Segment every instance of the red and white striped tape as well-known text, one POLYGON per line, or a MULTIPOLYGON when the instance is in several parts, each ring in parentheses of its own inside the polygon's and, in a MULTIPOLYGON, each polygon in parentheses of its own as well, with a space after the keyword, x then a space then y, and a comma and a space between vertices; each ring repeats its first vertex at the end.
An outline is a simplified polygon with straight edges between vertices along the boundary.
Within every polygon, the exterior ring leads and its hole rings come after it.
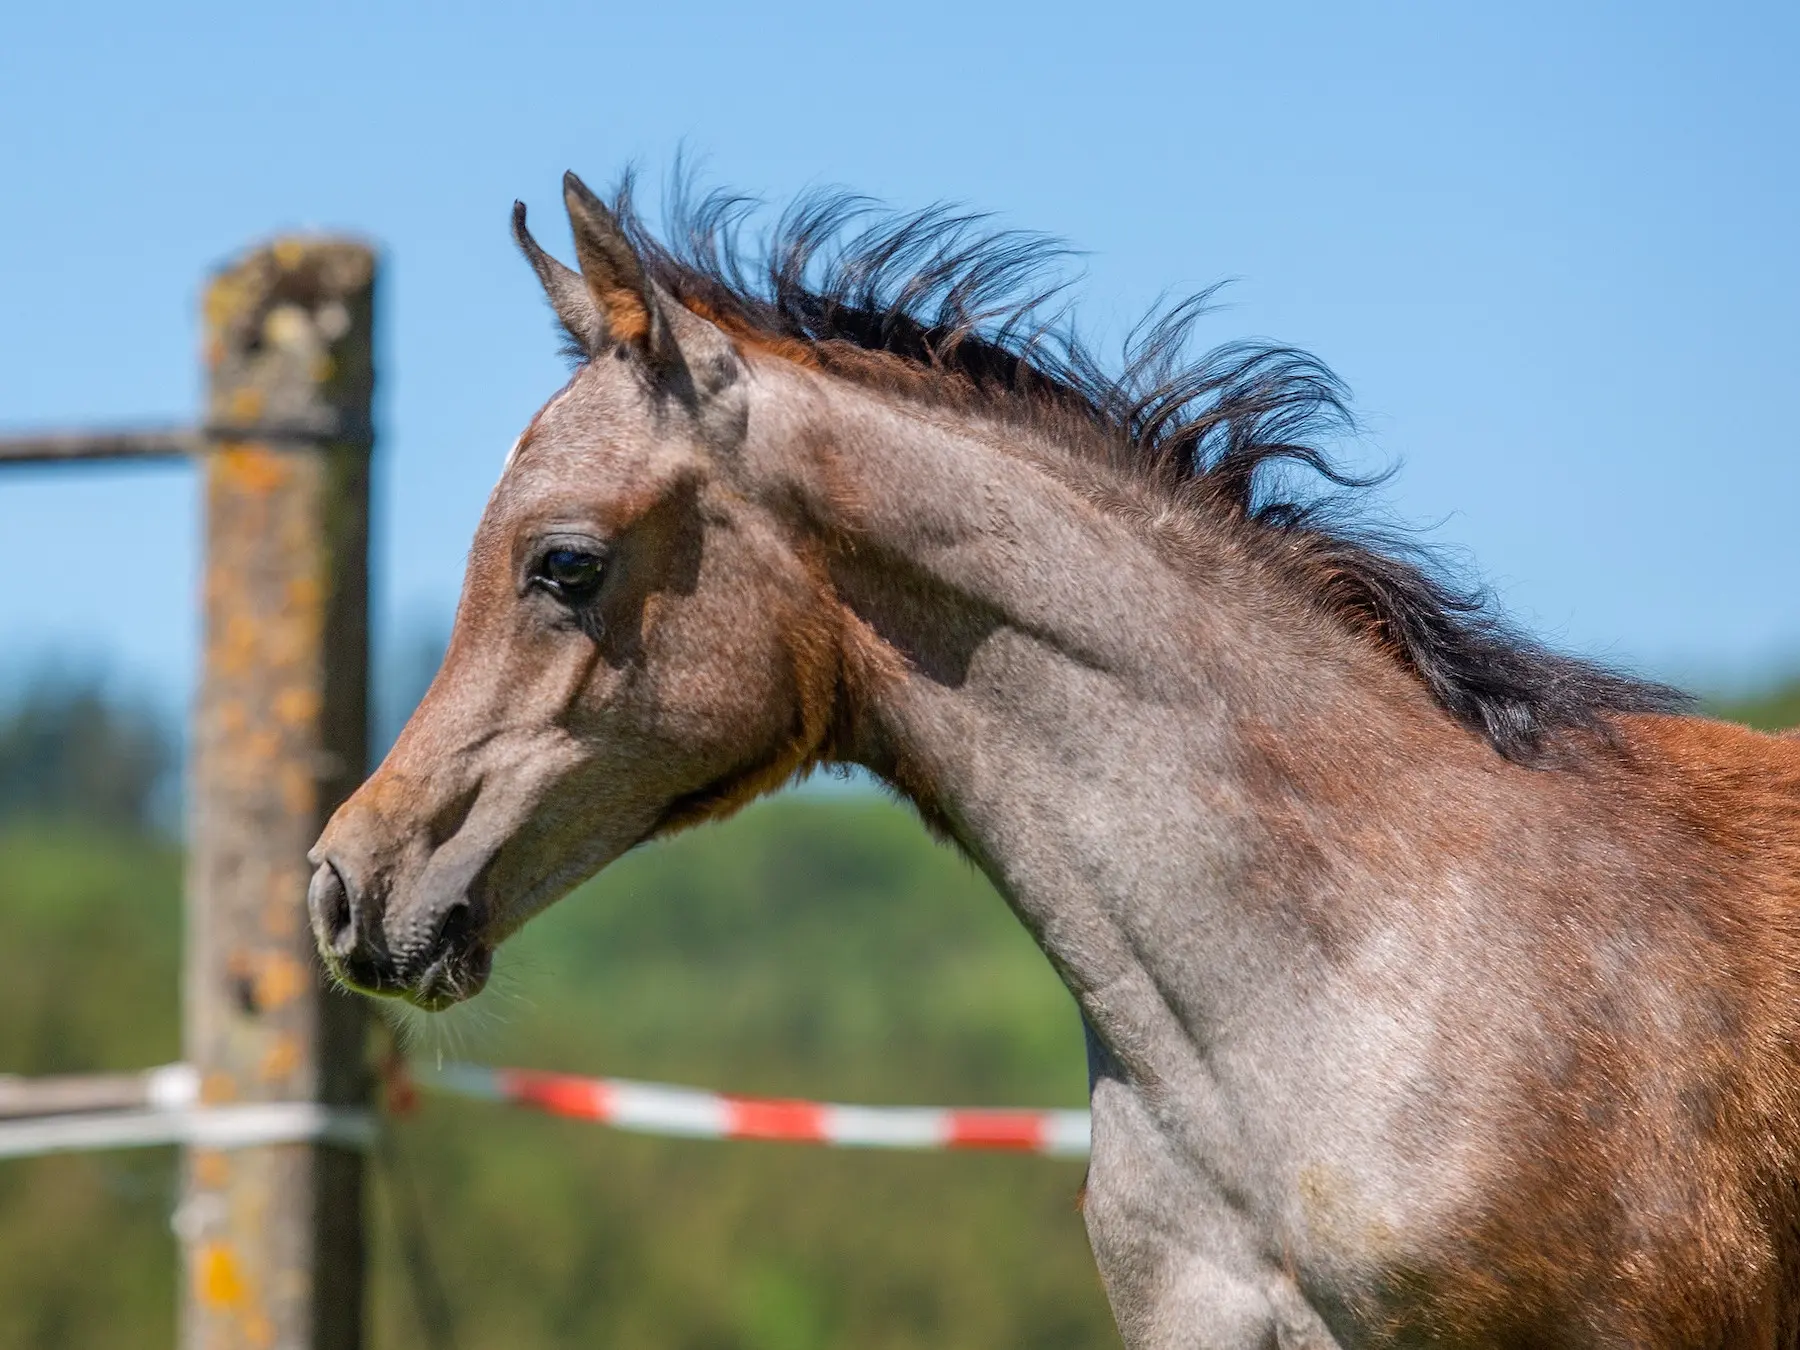
POLYGON ((1089 1115, 1086 1111, 857 1106, 799 1100, 742 1097, 645 1082, 463 1064, 417 1069, 419 1086, 460 1096, 519 1104, 563 1116, 595 1121, 628 1131, 693 1138, 782 1140, 858 1148, 1007 1150, 1068 1157, 1087 1156, 1090 1139, 1089 1115))
MULTIPOLYGON (((1089 1153, 1089 1119, 1087 1111, 863 1106, 725 1095, 671 1085, 464 1064, 416 1069, 418 1086, 459 1096, 516 1104, 635 1132, 690 1138, 779 1140, 858 1148, 1007 1150, 1078 1158, 1089 1153)), ((0 1121, 0 1159, 56 1152, 172 1144, 228 1149, 294 1142, 323 1142, 356 1149, 371 1148, 378 1128, 373 1113, 306 1102, 272 1102, 206 1106, 198 1102, 198 1076, 190 1066, 175 1063, 141 1074, 141 1106, 0 1121)), ((391 1103, 403 1100, 411 1081, 396 1064, 391 1103)))

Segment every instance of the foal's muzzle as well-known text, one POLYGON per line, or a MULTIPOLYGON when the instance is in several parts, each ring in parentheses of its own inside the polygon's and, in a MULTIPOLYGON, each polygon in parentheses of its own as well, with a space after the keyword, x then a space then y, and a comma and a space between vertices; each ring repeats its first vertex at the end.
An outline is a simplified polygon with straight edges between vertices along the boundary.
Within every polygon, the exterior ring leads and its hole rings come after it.
POLYGON ((472 996, 484 986, 491 969, 492 952, 481 942, 470 901, 462 895, 410 914, 392 935, 381 912, 391 906, 377 905, 331 857, 320 863, 309 887, 308 906, 316 942, 327 967, 346 984, 364 993, 402 998, 433 1012, 472 996))

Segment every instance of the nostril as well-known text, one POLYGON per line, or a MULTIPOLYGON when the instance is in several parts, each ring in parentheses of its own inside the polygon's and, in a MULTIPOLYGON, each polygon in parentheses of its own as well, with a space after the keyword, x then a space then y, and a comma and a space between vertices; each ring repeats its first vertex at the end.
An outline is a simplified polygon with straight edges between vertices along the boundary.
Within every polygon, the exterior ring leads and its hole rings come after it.
POLYGON ((469 945, 474 936, 475 927, 472 906, 467 900, 458 900, 445 914, 439 925, 436 951, 460 951, 469 945))
POLYGON ((348 956, 355 947, 357 939, 355 912, 349 888, 335 865, 328 860, 315 873, 309 891, 309 906, 322 944, 339 957, 348 956))

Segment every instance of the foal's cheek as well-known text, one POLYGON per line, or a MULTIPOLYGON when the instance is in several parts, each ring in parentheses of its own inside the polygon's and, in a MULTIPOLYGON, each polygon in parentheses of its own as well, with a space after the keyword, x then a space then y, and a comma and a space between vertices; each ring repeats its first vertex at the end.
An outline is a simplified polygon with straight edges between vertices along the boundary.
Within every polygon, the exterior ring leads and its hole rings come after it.
POLYGON ((762 740, 790 718, 790 702, 779 634, 768 611, 757 605, 727 604, 721 598, 698 595, 678 603, 655 636, 653 676, 662 708, 674 719, 675 740, 702 754, 741 759, 749 746, 762 740))

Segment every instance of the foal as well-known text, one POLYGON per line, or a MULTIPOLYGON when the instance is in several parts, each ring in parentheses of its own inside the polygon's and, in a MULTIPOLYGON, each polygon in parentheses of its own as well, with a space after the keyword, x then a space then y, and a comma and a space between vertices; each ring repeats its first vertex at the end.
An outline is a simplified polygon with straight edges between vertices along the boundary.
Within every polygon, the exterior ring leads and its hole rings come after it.
POLYGON ((728 200, 701 206, 674 248, 570 177, 564 183, 580 271, 555 261, 514 225, 581 364, 519 437, 479 527, 444 668, 383 766, 336 815, 318 845, 310 906, 324 959, 347 983, 437 1008, 480 989, 495 945, 576 883, 641 841, 726 813, 818 764, 860 764, 886 780, 989 875, 1075 994, 1089 1030, 1094 1138, 1085 1220, 1126 1343, 1134 1348, 1300 1346, 1789 1346, 1800 1341, 1800 744, 1680 715, 1676 696, 1532 646, 1400 552, 1274 493, 1284 464, 1338 477, 1307 436, 1341 408, 1333 378, 1303 353, 1238 344, 1184 368, 1175 358, 1191 308, 1152 333, 1121 380, 999 303, 1043 255, 936 213, 872 228, 842 202, 793 214, 751 279, 728 200))

